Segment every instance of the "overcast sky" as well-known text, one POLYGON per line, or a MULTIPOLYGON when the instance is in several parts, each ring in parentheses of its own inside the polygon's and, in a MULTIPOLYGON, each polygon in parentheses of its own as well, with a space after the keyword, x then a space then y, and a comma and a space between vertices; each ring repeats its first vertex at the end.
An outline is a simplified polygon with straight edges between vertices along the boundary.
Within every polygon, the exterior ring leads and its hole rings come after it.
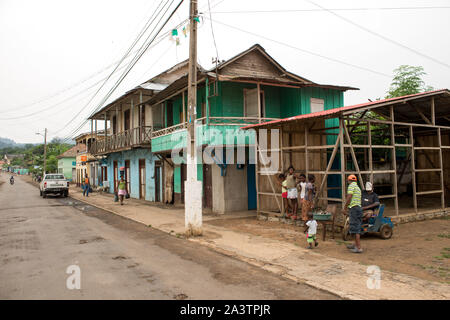
MULTIPOLYGON (((261 44, 269 54, 290 71, 318 83, 354 86, 361 89, 345 93, 345 104, 349 105, 385 96, 392 78, 392 70, 403 64, 423 66, 427 74, 424 78, 426 84, 438 88, 450 88, 450 8, 383 10, 379 8, 418 7, 450 7, 450 0, 407 1, 363 0, 310 0, 210 0, 214 33, 220 59, 227 59, 257 43, 261 44), (320 10, 311 1, 326 9, 374 8, 378 10, 333 10, 338 16, 325 10, 320 10)), ((50 139, 56 136, 65 137, 95 109, 120 74, 110 80, 88 106, 87 103, 112 68, 106 69, 120 59, 161 0, 81 0, 77 1, 45 0, 34 1, 12 0, 0 0, 0 137, 7 137, 19 142, 42 142, 42 137, 34 134, 48 128, 50 139), (85 108, 73 122, 69 122, 84 106, 85 108)), ((179 30, 180 42, 179 46, 167 36, 147 51, 111 97, 109 101, 142 82, 188 57, 188 40, 179 30)), ((199 61, 204 67, 211 67, 211 58, 216 56, 209 19, 201 19, 198 39, 199 61)), ((168 31, 187 18, 189 0, 185 1, 163 31, 168 31)), ((199 0, 199 11, 209 17, 207 0, 199 0)), ((82 131, 89 131, 89 126, 85 125, 82 131)), ((173 9, 179 0, 174 0, 173 9)))

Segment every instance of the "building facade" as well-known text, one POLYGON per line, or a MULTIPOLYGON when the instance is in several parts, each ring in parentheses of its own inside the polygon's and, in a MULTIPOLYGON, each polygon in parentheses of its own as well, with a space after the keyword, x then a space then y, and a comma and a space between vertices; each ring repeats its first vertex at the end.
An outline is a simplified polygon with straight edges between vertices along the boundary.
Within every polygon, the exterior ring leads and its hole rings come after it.
MULTIPOLYGON (((280 65, 259 45, 254 46, 210 70, 197 67, 197 98, 195 130, 198 156, 197 179, 203 182, 203 206, 205 210, 220 213, 256 209, 256 174, 254 162, 250 161, 250 154, 255 152, 255 132, 242 131, 241 127, 251 124, 267 122, 282 118, 340 107, 344 106, 344 91, 356 88, 331 85, 321 85, 289 72, 280 65), (245 156, 237 161, 241 150, 245 156)), ((178 159, 186 145, 188 120, 187 115, 187 63, 184 62, 161 74, 144 84, 150 87, 159 84, 158 90, 151 90, 146 99, 137 98, 136 93, 128 92, 118 102, 108 105, 91 119, 109 121, 110 127, 104 139, 105 143, 94 143, 94 155, 106 157, 111 192, 114 186, 113 181, 117 181, 122 167, 131 191, 131 197, 153 201, 180 204, 184 203, 184 182, 186 178, 186 165, 178 159), (119 144, 139 140, 140 144, 135 150, 114 152, 107 145, 116 143, 119 139, 119 144), (144 149, 138 137, 143 133, 148 140, 144 149), (130 112, 135 123, 130 125, 130 112), (145 196, 137 192, 145 188, 145 196), (125 104, 126 96, 130 103, 125 104), (120 140, 119 136, 128 138, 120 140)), ((139 87, 134 92, 143 92, 139 87)), ((327 123, 331 128, 334 123, 327 123)))

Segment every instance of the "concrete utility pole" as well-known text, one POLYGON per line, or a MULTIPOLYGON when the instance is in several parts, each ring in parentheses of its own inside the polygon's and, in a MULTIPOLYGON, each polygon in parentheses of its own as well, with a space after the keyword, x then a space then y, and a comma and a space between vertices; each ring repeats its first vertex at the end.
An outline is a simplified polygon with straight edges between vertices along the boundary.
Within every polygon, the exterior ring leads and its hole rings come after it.
MULTIPOLYGON (((45 128, 44 139, 44 162, 43 171, 43 175, 45 175, 46 171, 46 142, 47 132, 47 128, 45 128)), ((43 135, 40 133, 36 133, 36 135, 43 135)))
POLYGON ((196 122, 197 68, 197 22, 198 18, 197 4, 197 0, 190 0, 189 16, 190 24, 189 68, 188 81, 188 113, 187 136, 187 179, 185 182, 185 230, 187 236, 197 236, 202 234, 202 182, 197 180, 197 174, 196 139, 195 120, 196 122))
POLYGON ((47 128, 45 128, 44 139, 44 175, 46 172, 46 148, 47 150, 46 146, 47 142, 46 143, 47 139, 46 140, 47 136, 47 128))

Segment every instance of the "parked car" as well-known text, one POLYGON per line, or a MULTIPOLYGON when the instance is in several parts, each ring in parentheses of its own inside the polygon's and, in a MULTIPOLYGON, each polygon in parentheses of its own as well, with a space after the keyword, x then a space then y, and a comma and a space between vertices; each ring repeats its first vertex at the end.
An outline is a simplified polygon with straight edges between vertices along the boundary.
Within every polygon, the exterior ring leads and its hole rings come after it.
POLYGON ((58 194, 62 196, 67 197, 69 193, 69 183, 63 174, 45 174, 40 184, 40 196, 46 198, 48 194, 58 194))

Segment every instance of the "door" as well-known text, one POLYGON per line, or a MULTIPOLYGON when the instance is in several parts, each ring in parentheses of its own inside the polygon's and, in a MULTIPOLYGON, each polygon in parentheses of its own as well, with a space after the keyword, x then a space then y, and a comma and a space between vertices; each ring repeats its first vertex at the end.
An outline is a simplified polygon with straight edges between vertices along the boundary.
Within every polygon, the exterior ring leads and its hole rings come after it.
POLYGON ((77 175, 76 170, 75 168, 72 168, 72 177, 71 181, 72 179, 72 183, 74 179, 76 181, 77 180, 76 173, 77 175))
POLYGON ((166 117, 167 123, 167 127, 169 127, 173 126, 173 105, 172 101, 168 101, 166 105, 166 113, 167 119, 166 117))
POLYGON ((256 185, 255 164, 248 164, 247 167, 247 181, 248 201, 248 210, 253 210, 257 209, 257 204, 256 185))
POLYGON ((114 173, 113 171, 114 187, 114 191, 117 192, 118 173, 118 165, 117 161, 113 161, 113 167, 114 173))
POLYGON ((130 128, 130 111, 129 109, 124 112, 124 131, 128 131, 130 128))
POLYGON ((180 169, 181 175, 181 203, 184 204, 185 202, 185 182, 187 178, 187 167, 185 163, 181 164, 181 171, 180 169))
POLYGON ((205 164, 203 164, 203 191, 204 189, 203 196, 203 207, 212 209, 212 172, 211 165, 205 164))
POLYGON ((112 122, 112 126, 113 134, 116 134, 117 132, 117 117, 115 116, 113 116, 112 122))
POLYGON ((130 160, 125 160, 125 182, 126 180, 128 194, 131 194, 130 181, 130 160))
POLYGON ((145 167, 145 159, 140 159, 139 162, 139 187, 140 185, 139 192, 139 198, 141 199, 145 199, 146 184, 145 167))
POLYGON ((155 179, 155 201, 158 202, 162 202, 162 185, 161 172, 161 168, 162 166, 160 161, 156 161, 155 164, 154 181, 155 179))

